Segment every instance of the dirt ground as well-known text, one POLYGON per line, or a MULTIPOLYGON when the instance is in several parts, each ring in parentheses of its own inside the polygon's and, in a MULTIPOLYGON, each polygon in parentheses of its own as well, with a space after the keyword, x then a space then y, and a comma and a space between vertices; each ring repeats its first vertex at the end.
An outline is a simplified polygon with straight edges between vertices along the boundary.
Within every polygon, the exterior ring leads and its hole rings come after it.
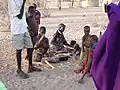
MULTIPOLYGON (((78 62, 75 60, 70 60, 66 62, 63 62, 53 65, 57 68, 53 69, 54 70, 48 68, 42 67, 43 71, 41 72, 35 72, 31 74, 29 74, 30 76, 30 78, 26 80, 18 79, 20 78, 16 77, 16 66, 15 51, 11 44, 11 35, 9 31, 4 25, 4 27, 0 26, 0 80, 2 80, 5 84, 7 86, 8 90, 96 90, 92 80, 90 77, 86 77, 84 83, 85 84, 78 84, 77 82, 81 75, 77 75, 73 73, 73 70, 79 67, 78 66, 75 62, 78 62)), ((91 34, 95 34, 99 35, 100 30, 101 31, 104 32, 105 29, 108 21, 106 14, 103 13, 101 8, 100 7, 98 8, 90 8, 84 9, 86 8, 78 9, 63 9, 60 11, 54 10, 50 10, 51 14, 51 17, 49 18, 41 18, 41 25, 42 25, 46 26, 47 30, 47 35, 46 35, 51 41, 52 36, 55 32, 57 29, 58 24, 63 23, 66 25, 65 36, 66 37, 68 42, 70 42, 70 40, 76 40, 81 46, 81 38, 83 35, 83 26, 86 25, 90 25, 91 27, 91 34)), ((24 49, 23 54, 23 58, 22 63, 23 69, 26 73, 27 71, 28 63, 25 59, 24 61, 25 52, 26 52, 24 49)))

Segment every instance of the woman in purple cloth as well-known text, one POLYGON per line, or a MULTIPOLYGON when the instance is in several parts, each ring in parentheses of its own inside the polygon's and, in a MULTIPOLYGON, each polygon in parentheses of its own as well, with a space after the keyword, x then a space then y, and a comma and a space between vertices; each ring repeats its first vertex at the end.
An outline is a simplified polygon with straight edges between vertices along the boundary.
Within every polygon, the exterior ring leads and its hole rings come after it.
POLYGON ((92 68, 91 72, 92 74, 93 79, 97 88, 97 90, 120 90, 120 37, 119 39, 120 35, 120 3, 117 5, 112 3, 107 6, 107 12, 109 20, 109 23, 107 29, 98 43, 94 53, 92 68))

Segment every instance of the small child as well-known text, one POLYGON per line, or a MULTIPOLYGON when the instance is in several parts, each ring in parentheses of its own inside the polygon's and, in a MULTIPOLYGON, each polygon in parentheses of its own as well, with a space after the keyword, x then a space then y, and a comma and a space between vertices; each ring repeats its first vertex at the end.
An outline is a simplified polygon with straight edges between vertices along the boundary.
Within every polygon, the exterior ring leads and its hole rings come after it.
POLYGON ((41 62, 41 60, 45 53, 48 51, 49 47, 49 42, 48 38, 45 37, 46 29, 43 25, 41 28, 40 26, 39 35, 37 37, 36 43, 34 49, 35 49, 34 53, 35 51, 34 56, 34 61, 41 62))
POLYGON ((84 32, 85 34, 82 38, 82 51, 80 60, 82 64, 84 62, 84 58, 86 58, 87 53, 89 49, 86 45, 86 42, 88 38, 88 37, 92 36, 88 33, 90 33, 90 26, 85 26, 84 28, 84 32))
MULTIPOLYGON (((88 34, 90 33, 90 26, 85 26, 84 28, 84 32, 85 34, 82 38, 82 50, 80 54, 80 63, 78 64, 83 65, 83 63, 85 60, 87 56, 89 50, 89 46, 88 48, 86 41, 87 43, 88 38, 92 35, 88 34)), ((81 72, 80 68, 79 70, 76 70, 73 72, 77 73, 81 73, 81 72)))
POLYGON ((92 35, 87 44, 90 48, 90 49, 87 56, 88 56, 85 62, 84 63, 83 68, 82 66, 83 70, 83 74, 81 78, 78 82, 78 83, 82 83, 85 76, 85 75, 90 73, 91 66, 94 52, 94 50, 96 46, 98 41, 98 37, 96 35, 92 35))

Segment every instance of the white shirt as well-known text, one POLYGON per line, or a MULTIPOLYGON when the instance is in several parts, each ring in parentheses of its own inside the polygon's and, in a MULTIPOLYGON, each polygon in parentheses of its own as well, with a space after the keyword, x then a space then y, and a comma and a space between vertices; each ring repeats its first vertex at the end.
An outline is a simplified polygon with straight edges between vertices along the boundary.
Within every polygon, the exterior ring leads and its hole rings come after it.
POLYGON ((8 0, 8 8, 10 17, 11 25, 11 34, 20 34, 24 33, 28 31, 27 26, 28 26, 26 21, 25 10, 24 8, 24 13, 22 19, 20 19, 16 16, 20 14, 20 12, 23 2, 23 0, 8 0))

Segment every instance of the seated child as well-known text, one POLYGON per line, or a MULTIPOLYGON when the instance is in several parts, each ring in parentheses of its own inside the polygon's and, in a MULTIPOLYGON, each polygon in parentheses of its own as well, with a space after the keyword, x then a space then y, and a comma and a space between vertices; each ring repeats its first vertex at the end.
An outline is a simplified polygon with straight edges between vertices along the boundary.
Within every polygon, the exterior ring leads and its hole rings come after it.
POLYGON ((65 27, 67 27, 63 24, 60 24, 58 27, 58 29, 56 33, 55 33, 51 42, 51 43, 53 46, 54 50, 56 50, 56 51, 64 49, 64 44, 66 46, 70 46, 70 44, 68 44, 64 36, 63 32, 65 31, 65 27))
POLYGON ((87 57, 86 61, 84 63, 83 67, 81 69, 83 73, 82 77, 81 78, 78 82, 78 83, 82 83, 84 78, 86 74, 90 73, 91 66, 94 52, 94 50, 96 46, 98 41, 98 37, 96 35, 92 35, 88 42, 88 46, 90 46, 90 49, 88 54, 87 57))
POLYGON ((41 62, 41 60, 45 53, 48 51, 49 47, 49 42, 48 38, 45 37, 46 29, 43 25, 42 27, 40 27, 39 33, 37 37, 36 43, 34 49, 35 49, 34 54, 34 61, 41 62))

